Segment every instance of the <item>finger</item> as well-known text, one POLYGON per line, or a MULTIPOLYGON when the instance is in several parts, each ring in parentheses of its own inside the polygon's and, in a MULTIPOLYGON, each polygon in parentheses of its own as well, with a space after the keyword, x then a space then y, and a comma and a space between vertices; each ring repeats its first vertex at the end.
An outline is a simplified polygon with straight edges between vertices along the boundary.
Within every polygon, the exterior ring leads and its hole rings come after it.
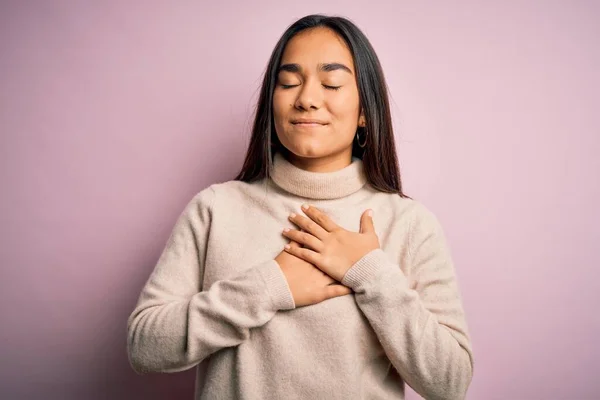
MULTIPOLYGON (((298 247, 303 247, 303 245, 298 243, 298 247)), ((301 232, 304 232, 302 229, 301 232)))
POLYGON ((323 247, 323 242, 322 242, 311 234, 305 232, 301 232, 293 229, 286 228, 281 232, 284 236, 298 243, 302 247, 309 248, 313 250, 318 252, 322 251, 323 247))
POLYGON ((372 215, 372 210, 369 209, 364 212, 361 217, 360 226, 360 233, 374 233, 375 231, 372 215))
POLYGON ((302 209, 309 218, 320 226, 328 232, 334 231, 340 228, 329 216, 317 208, 307 204, 302 205, 302 209))
POLYGON ((302 230, 311 234, 320 240, 324 240, 328 234, 326 230, 315 222, 308 218, 294 213, 289 216, 290 221, 292 222, 302 229, 302 230))
POLYGON ((329 285, 324 288, 326 295, 327 298, 330 298, 337 297, 350 294, 352 291, 351 289, 343 285, 339 284, 331 284, 333 285, 329 285))
POLYGON ((298 248, 287 245, 284 247, 285 251, 318 267, 321 262, 321 258, 320 254, 314 251, 307 248, 298 248))

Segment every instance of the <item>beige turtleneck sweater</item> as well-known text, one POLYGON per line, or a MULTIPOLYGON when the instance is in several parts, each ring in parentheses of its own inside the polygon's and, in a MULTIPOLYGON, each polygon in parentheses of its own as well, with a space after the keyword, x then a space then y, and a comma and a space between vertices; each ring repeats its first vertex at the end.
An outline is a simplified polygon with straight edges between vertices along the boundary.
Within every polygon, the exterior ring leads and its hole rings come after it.
POLYGON ((131 365, 136 372, 178 372, 197 366, 196 399, 403 399, 405 382, 427 399, 463 399, 472 377, 473 357, 453 264, 441 227, 434 215, 418 202, 375 190, 366 183, 362 162, 355 158, 350 166, 335 172, 317 173, 300 170, 277 153, 271 179, 253 183, 234 181, 211 185, 194 196, 182 212, 155 267, 142 290, 137 305, 129 317, 127 350, 131 365), (367 254, 348 271, 341 282, 353 290, 352 294, 330 299, 314 305, 296 308, 285 277, 275 259, 287 241, 280 233, 284 227, 294 228, 287 218, 290 212, 302 213, 300 207, 305 201, 325 211, 339 225, 349 230, 359 231, 361 213, 370 207, 381 248, 367 254))

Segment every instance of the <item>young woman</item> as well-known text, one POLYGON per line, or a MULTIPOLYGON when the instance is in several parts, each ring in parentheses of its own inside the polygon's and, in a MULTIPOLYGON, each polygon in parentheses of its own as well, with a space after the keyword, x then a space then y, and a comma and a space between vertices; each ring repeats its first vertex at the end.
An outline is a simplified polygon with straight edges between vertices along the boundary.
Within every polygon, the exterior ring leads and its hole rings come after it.
POLYGON ((437 218, 422 205, 402 193, 386 87, 379 61, 367 38, 353 23, 344 18, 309 15, 290 26, 275 47, 265 73, 249 148, 243 168, 235 180, 213 185, 199 192, 184 209, 128 321, 128 353, 131 365, 138 373, 183 371, 202 364, 197 370, 196 399, 403 399, 405 382, 427 399, 464 398, 472 377, 473 360, 469 336, 450 253, 437 218))

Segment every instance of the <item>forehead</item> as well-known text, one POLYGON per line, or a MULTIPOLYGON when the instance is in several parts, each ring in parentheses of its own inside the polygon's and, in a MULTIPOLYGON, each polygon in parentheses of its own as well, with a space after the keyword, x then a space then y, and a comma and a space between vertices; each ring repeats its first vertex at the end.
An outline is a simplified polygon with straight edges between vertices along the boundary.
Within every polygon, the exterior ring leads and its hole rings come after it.
POLYGON ((296 63, 314 70, 319 63, 331 63, 336 62, 343 63, 353 70, 353 62, 352 55, 347 45, 342 38, 333 31, 327 28, 320 27, 305 30, 296 35, 287 43, 282 57, 281 64, 296 63))

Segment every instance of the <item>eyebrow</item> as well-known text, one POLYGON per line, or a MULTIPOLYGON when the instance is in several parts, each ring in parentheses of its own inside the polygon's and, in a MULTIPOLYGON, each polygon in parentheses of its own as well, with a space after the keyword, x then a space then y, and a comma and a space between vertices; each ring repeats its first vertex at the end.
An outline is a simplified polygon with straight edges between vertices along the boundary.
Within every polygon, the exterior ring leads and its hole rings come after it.
MULTIPOLYGON (((352 70, 345 65, 340 63, 321 63, 317 66, 320 71, 329 72, 337 70, 342 70, 352 74, 352 70)), ((292 63, 288 64, 284 64, 279 67, 277 72, 285 71, 294 73, 298 73, 302 71, 302 67, 296 63, 292 63)))

